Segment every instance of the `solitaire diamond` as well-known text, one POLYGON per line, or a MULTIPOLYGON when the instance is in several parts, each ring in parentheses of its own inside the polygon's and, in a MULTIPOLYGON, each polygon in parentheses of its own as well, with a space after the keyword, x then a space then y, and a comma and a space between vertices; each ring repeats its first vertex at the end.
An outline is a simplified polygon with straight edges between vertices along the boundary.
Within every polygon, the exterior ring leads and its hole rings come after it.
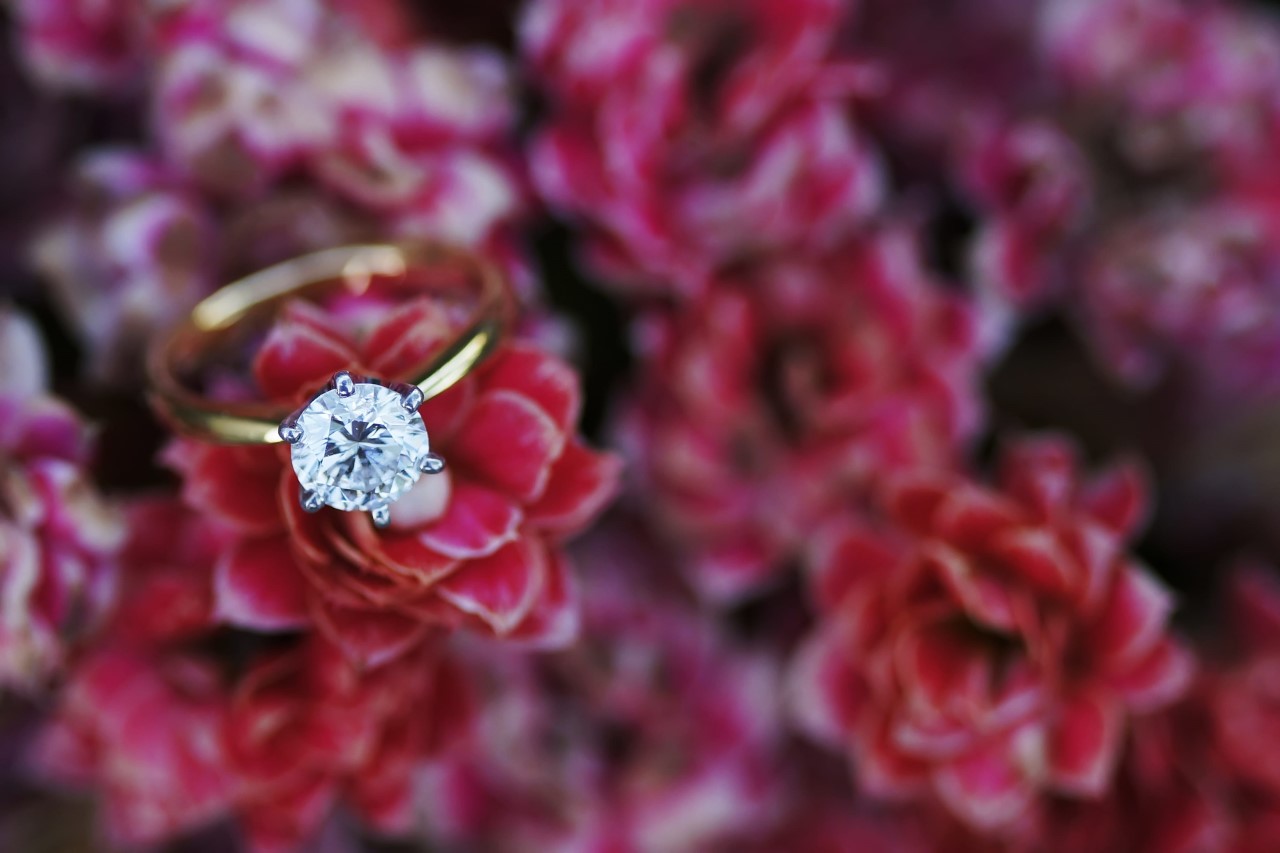
POLYGON ((292 446, 292 465, 302 488, 302 505, 311 512, 325 505, 342 510, 370 511, 380 526, 390 520, 387 507, 411 487, 424 471, 433 473, 443 468, 440 458, 430 453, 427 431, 416 406, 422 401, 421 391, 411 387, 401 391, 373 382, 356 381, 346 372, 335 375, 332 388, 316 396, 303 410, 280 426, 280 436, 292 446))

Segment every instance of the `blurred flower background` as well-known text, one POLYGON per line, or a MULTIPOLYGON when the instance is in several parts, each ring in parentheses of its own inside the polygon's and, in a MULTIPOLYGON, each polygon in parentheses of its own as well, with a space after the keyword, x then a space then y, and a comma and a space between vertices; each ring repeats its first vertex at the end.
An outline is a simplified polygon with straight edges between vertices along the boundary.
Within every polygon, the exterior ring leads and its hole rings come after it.
MULTIPOLYGON (((0 25, 0 851, 103 851, 672 851, 1280 851, 1280 10, 1259 0, 7 0, 0 25), (141 363, 149 343, 222 282, 309 250, 369 239, 435 237, 483 253, 508 273, 521 308, 516 332, 483 367, 421 410, 448 469, 405 495, 385 530, 352 513, 302 514, 285 454, 178 439, 149 411, 141 363)), ((295 405, 340 368, 394 376, 448 342, 457 318, 429 300, 290 304, 243 354, 233 390, 295 405)))

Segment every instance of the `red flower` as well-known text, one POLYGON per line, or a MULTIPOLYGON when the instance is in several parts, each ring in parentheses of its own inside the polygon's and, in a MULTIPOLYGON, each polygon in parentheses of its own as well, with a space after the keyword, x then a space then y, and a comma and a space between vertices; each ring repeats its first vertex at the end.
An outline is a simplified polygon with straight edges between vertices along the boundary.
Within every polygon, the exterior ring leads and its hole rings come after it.
POLYGON ((218 626, 214 614, 213 571, 223 544, 233 531, 208 516, 193 511, 175 497, 165 495, 132 500, 123 506, 128 534, 120 559, 119 595, 101 634, 107 640, 147 648, 162 648, 205 637, 218 626))
POLYGON ((1140 850, 1155 853, 1192 853, 1196 851, 1263 853, 1280 848, 1280 776, 1272 759, 1280 723, 1280 585, 1271 566, 1251 565, 1237 570, 1231 578, 1224 630, 1217 630, 1210 664, 1203 667, 1193 688, 1181 702, 1136 726, 1113 790, 1107 800, 1087 803, 1060 801, 1049 808, 1036 829, 1036 837, 1058 839, 1056 850, 1140 850))
MULTIPOLYGON (((435 627, 470 626, 491 634, 543 646, 569 642, 576 630, 577 611, 568 566, 558 543, 584 528, 613 494, 619 466, 613 458, 589 450, 572 433, 580 405, 577 376, 560 360, 518 342, 505 345, 473 375, 421 408, 435 450, 449 460, 445 474, 426 478, 392 507, 391 528, 378 532, 365 514, 324 510, 313 516, 302 511, 287 448, 211 446, 181 441, 167 455, 185 477, 184 496, 191 506, 220 520, 235 530, 215 569, 214 606, 222 622, 251 630, 274 631, 314 626, 356 660, 376 664, 391 659, 424 638, 435 627)), ((358 341, 340 331, 335 320, 313 307, 298 303, 286 310, 257 355, 255 370, 262 391, 276 399, 299 402, 322 387, 335 370, 395 378, 445 338, 450 327, 443 307, 424 299, 391 311, 358 341)))
POLYGON ((685 310, 650 317, 638 336, 646 366, 628 409, 622 437, 636 460, 645 509, 652 509, 666 534, 688 558, 693 584, 711 600, 734 601, 767 585, 807 541, 814 526, 836 507, 863 502, 885 474, 906 467, 952 464, 979 420, 976 384, 977 352, 971 313, 965 304, 942 293, 922 267, 916 243, 905 233, 895 231, 822 264, 790 264, 719 284, 685 310))
POLYGON ((339 804, 344 804, 375 832, 405 834, 410 828, 415 772, 452 743, 462 743, 471 713, 471 689, 440 643, 421 643, 384 666, 366 670, 316 633, 267 643, 260 637, 222 630, 215 620, 215 565, 224 540, 235 533, 165 497, 131 503, 120 604, 97 639, 96 651, 73 668, 52 721, 43 731, 31 759, 42 776, 59 784, 93 788, 103 798, 104 833, 116 843, 134 846, 169 840, 219 819, 235 818, 255 852, 296 850, 317 835, 339 804))
POLYGON ((471 714, 470 687, 437 644, 424 644, 388 665, 362 672, 339 651, 317 637, 281 654, 261 656, 232 688, 227 715, 226 756, 236 785, 234 808, 254 851, 293 851, 318 832, 340 801, 352 809, 366 826, 380 833, 403 835, 412 828, 415 775, 426 759, 449 745, 460 743, 471 714))
POLYGON ((554 207, 584 222, 591 239, 588 249, 595 263, 619 279, 689 294, 701 291, 712 275, 734 261, 786 249, 829 247, 860 226, 880 204, 884 181, 878 157, 848 118, 840 98, 858 86, 859 74, 829 61, 830 45, 844 10, 836 0, 754 0, 744 3, 667 0, 644 2, 545 0, 530 5, 522 25, 523 51, 553 101, 552 118, 533 145, 530 168, 540 191, 554 207))
POLYGON ((236 819, 254 852, 297 850, 317 833, 342 802, 375 832, 403 834, 410 829, 414 775, 425 761, 452 743, 460 743, 471 713, 469 688, 438 646, 428 644, 373 672, 362 672, 325 641, 310 637, 281 652, 254 654, 247 669, 228 682, 215 661, 196 653, 107 642, 75 668, 53 719, 42 731, 30 758, 42 778, 63 786, 94 789, 102 799, 101 820, 109 842, 131 848, 163 842, 228 817, 236 819))
POLYGON ((101 798, 100 820, 109 843, 133 848, 161 842, 219 819, 227 813, 234 788, 222 738, 228 715, 216 668, 188 656, 148 652, 103 644, 77 666, 61 696, 59 707, 35 744, 32 756, 37 771, 47 780, 75 788, 93 787, 101 798))
POLYGON ((888 489, 887 507, 902 529, 902 540, 878 537, 851 525, 825 543, 816 557, 816 594, 828 612, 795 667, 796 708, 807 729, 852 748, 862 789, 881 797, 916 797, 930 792, 963 821, 982 832, 1006 830, 1032 812, 1042 794, 1095 799, 1108 792, 1129 719, 1175 700, 1188 684, 1191 660, 1165 629, 1173 599, 1163 586, 1124 551, 1142 520, 1145 500, 1140 475, 1124 466, 1082 483, 1072 448, 1055 439, 1023 442, 1007 453, 1000 489, 981 487, 958 475, 903 475, 888 489))
POLYGON ((63 665, 69 646, 95 626, 111 603, 116 582, 117 556, 124 532, 115 512, 96 494, 87 470, 92 449, 91 432, 72 409, 45 393, 43 385, 46 370, 36 334, 23 318, 0 311, 0 661, 0 686, 32 691, 63 665))
POLYGON ((589 537, 576 553, 594 568, 584 580, 583 639, 570 650, 547 656, 518 658, 491 647, 473 648, 469 670, 487 674, 488 686, 476 740, 470 749, 440 763, 428 775, 421 802, 433 838, 479 850, 674 850, 737 849, 774 821, 779 781, 773 765, 781 733, 777 666, 770 653, 752 651, 731 640, 668 587, 661 555, 652 551, 642 534, 616 523, 589 537))

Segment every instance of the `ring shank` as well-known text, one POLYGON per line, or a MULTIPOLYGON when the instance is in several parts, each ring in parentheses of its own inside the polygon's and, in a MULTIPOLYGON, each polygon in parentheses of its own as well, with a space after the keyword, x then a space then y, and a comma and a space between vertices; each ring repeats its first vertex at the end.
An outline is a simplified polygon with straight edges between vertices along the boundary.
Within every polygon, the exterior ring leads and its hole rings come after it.
POLYGON ((425 271, 457 265, 480 283, 475 307, 465 327, 444 349, 401 379, 418 386, 427 400, 443 392, 464 377, 495 348, 510 320, 511 295, 505 278, 497 267, 476 254, 442 244, 420 243, 354 245, 315 252, 263 269, 220 289, 193 308, 189 317, 152 349, 147 364, 153 406, 180 434, 226 444, 271 444, 281 442, 277 426, 291 411, 267 402, 218 401, 188 388, 181 378, 185 369, 194 365, 231 331, 253 315, 317 288, 341 282, 357 293, 367 288, 374 277, 404 279, 415 271, 425 271))

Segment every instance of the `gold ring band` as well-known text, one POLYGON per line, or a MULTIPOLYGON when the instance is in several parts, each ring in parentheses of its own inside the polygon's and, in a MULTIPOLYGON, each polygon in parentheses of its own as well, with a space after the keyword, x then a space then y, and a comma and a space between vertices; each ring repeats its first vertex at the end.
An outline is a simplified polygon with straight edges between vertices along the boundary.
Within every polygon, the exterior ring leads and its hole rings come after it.
POLYGON ((346 246, 304 255, 264 269, 225 286, 195 306, 188 317, 150 351, 147 367, 152 405, 179 434, 225 444, 274 444, 282 441, 277 429, 291 410, 264 402, 219 401, 192 390, 182 380, 184 373, 246 319, 315 288, 341 283, 354 293, 365 290, 374 277, 405 280, 411 273, 457 268, 479 283, 476 306, 464 328, 444 349, 401 379, 420 388, 425 400, 438 395, 467 375, 495 348, 510 321, 512 298, 508 283, 497 266, 474 253, 437 243, 411 242, 346 246))

